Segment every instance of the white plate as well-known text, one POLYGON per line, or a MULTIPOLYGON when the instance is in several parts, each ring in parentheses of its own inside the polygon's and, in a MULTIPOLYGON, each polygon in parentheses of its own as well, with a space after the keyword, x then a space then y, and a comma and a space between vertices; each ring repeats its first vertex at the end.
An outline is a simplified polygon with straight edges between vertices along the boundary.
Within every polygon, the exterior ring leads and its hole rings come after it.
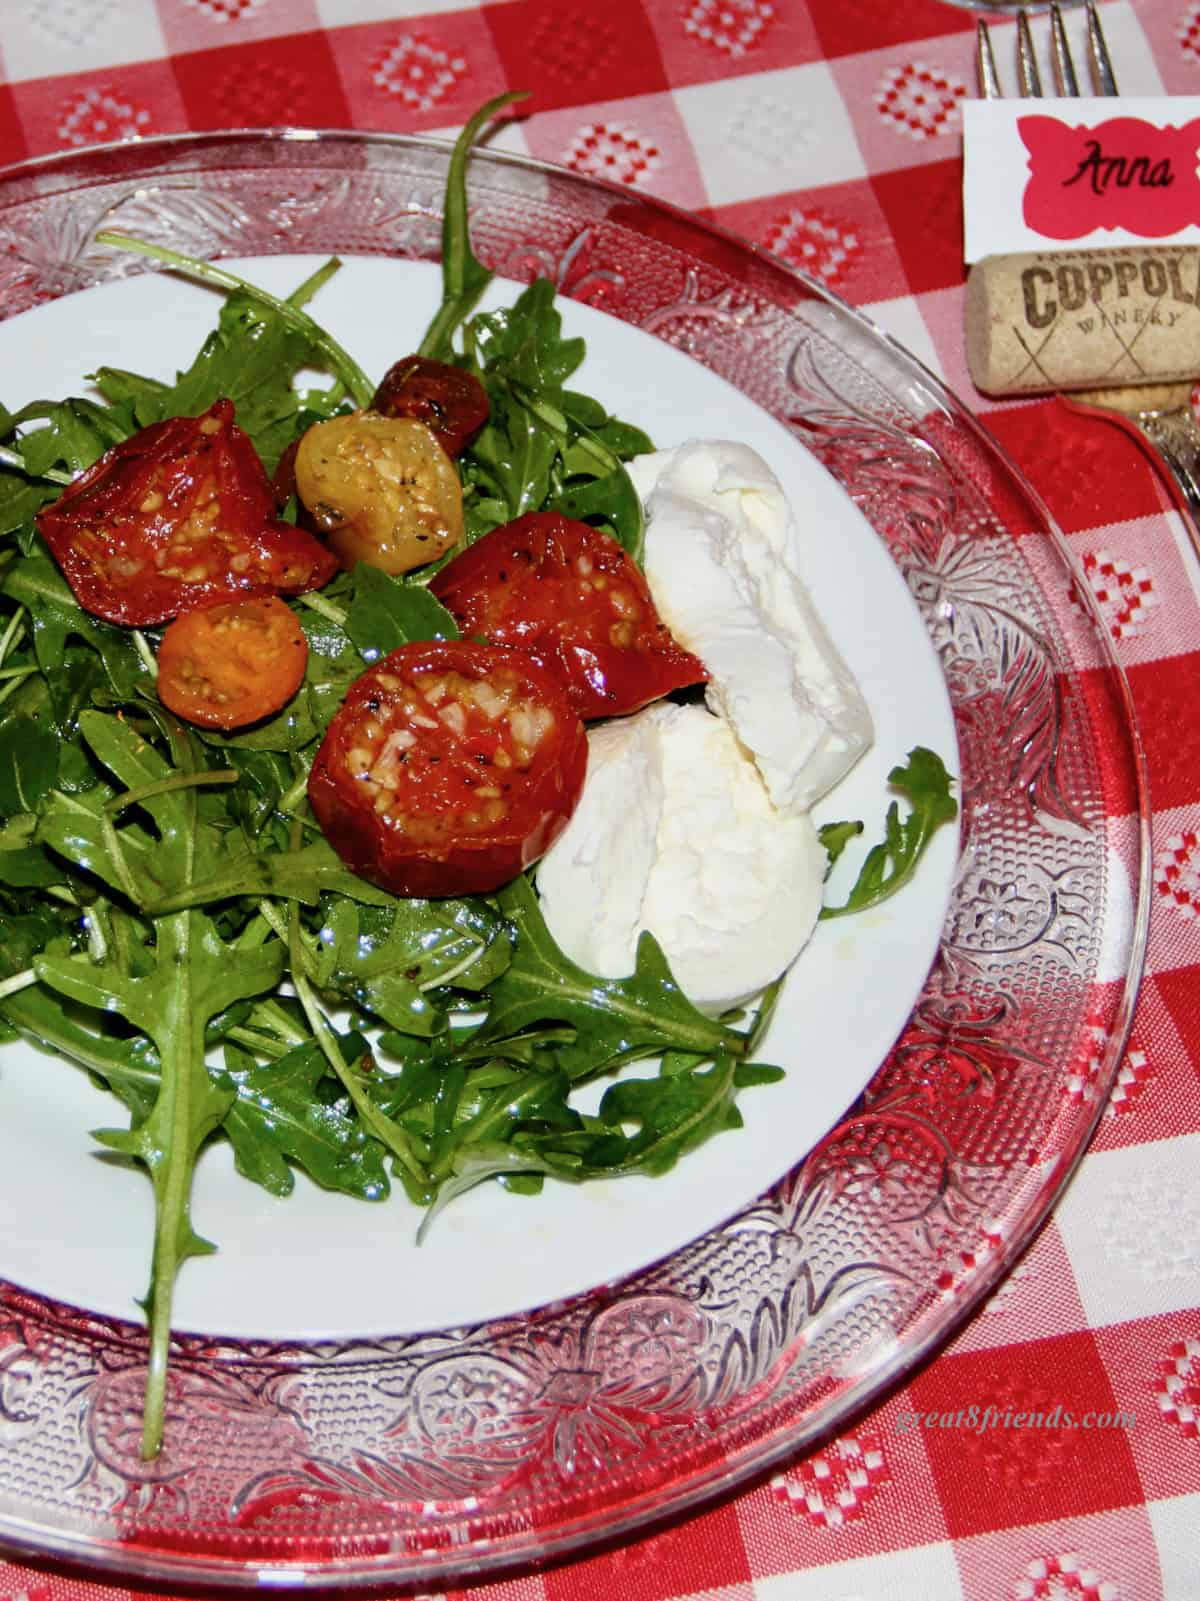
MULTIPOLYGON (((489 1184, 456 1201, 438 1220, 421 1248, 413 1239, 420 1214, 397 1192, 387 1204, 372 1205, 319 1191, 300 1176, 293 1196, 277 1201, 235 1174, 227 1145, 206 1150, 196 1177, 192 1222, 220 1248, 216 1256, 185 1264, 176 1293, 175 1327, 238 1336, 291 1337, 409 1332, 476 1321, 545 1304, 654 1262, 732 1214, 797 1162, 864 1088, 907 1018, 936 950, 956 860, 956 832, 945 828, 933 844, 913 886, 872 912, 820 926, 791 975, 760 1058, 789 1069, 779 1085, 742 1092, 743 1130, 716 1137, 664 1177, 546 1188, 538 1198, 514 1197, 489 1184)), ((876 838, 889 800, 885 775, 917 743, 933 748, 957 772, 955 732, 939 665, 902 577, 876 535, 832 478, 786 429, 724 381, 682 353, 585 305, 563 300, 564 329, 588 339, 587 363, 570 381, 667 446, 694 437, 738 438, 761 452, 783 484, 803 530, 803 574, 829 630, 859 679, 876 723, 876 746, 817 811, 817 821, 860 816, 876 838)), ((19 1045, 0 1052, 0 1214, 10 1220, 0 1244, 0 1276, 43 1294, 116 1316, 133 1317, 148 1276, 153 1200, 145 1175, 115 1169, 90 1139, 90 1129, 121 1121, 121 1107, 72 1066, 19 1045)), ((66 297, 0 325, 0 371, 7 405, 83 391, 83 375, 106 363, 165 377, 189 363, 217 317, 217 296, 168 276, 144 276, 66 297)), ((351 258, 309 309, 374 376, 415 345, 438 300, 441 274, 426 264, 351 258)), ((270 290, 289 293, 317 263, 315 257, 277 257, 232 265, 270 290)), ((519 286, 494 284, 484 304, 510 304, 519 286)))

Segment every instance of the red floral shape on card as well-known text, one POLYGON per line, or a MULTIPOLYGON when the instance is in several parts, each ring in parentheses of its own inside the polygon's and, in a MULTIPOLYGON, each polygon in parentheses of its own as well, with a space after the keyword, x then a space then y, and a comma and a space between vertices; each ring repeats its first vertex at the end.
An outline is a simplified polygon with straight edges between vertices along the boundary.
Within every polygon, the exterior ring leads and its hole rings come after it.
POLYGON ((1023 215, 1027 226, 1044 237, 1057 240, 1077 240, 1097 230, 1121 229, 1148 239, 1163 238, 1200 221, 1200 177, 1197 173, 1197 155, 1200 148, 1200 118, 1179 126, 1158 127, 1140 118, 1116 117, 1091 127, 1073 125, 1047 115, 1019 116, 1016 127, 1029 155, 1029 178, 1024 192, 1023 215))

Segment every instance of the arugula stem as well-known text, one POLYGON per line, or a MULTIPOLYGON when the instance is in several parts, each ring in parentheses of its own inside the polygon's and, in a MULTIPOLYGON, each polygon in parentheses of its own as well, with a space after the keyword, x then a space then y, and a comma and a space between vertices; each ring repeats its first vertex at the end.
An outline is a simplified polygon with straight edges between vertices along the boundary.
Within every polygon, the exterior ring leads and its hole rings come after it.
POLYGON ((132 634, 132 640, 136 651, 152 680, 156 682, 158 674, 157 660, 145 636, 140 629, 133 629, 132 634))
POLYGON ((344 626, 348 619, 348 614, 344 609, 327 600, 313 593, 305 593, 296 597, 299 601, 338 626, 344 626))
POLYGON ((65 486, 73 482, 73 475, 60 469, 50 468, 37 472, 30 468, 20 453, 8 447, 0 446, 0 465, 16 471, 29 478, 43 480, 65 486))
POLYGON ((270 1027, 290 1047, 305 1043, 307 1038, 303 1031, 296 1027, 282 1007, 275 1000, 268 1000, 256 1004, 251 1014, 251 1021, 258 1022, 270 1027))
POLYGON ((528 98, 528 92, 510 92, 491 99, 472 117, 459 134, 450 160, 446 184, 442 245, 444 293, 442 302, 419 347, 419 354, 441 358, 451 354, 451 336, 478 302, 492 275, 474 256, 470 244, 466 187, 466 165, 470 150, 483 128, 510 104, 528 98))
POLYGON ((176 773, 169 776, 124 792, 106 803, 104 809, 106 815, 114 817, 127 808, 159 795, 189 788, 218 785, 230 785, 238 782, 241 776, 236 769, 212 769, 189 773, 176 773))
POLYGON ((8 680, 0 690, 0 704, 2 704, 13 692, 19 688, 27 674, 18 675, 14 674, 8 680))
POLYGON ((301 284, 287 298, 287 303, 299 309, 303 308, 340 269, 342 264, 339 258, 335 256, 330 258, 301 284))
POLYGON ((18 992, 38 982, 37 973, 31 968, 14 975, 0 983, 0 1000, 18 992))
MULTIPOLYGON (((553 432, 565 443, 570 439, 566 419, 557 410, 529 393, 523 386, 510 381, 507 385, 509 392, 517 402, 553 432)), ((622 465, 620 459, 605 445, 581 427, 578 436, 573 442, 575 448, 584 452, 607 474, 618 470, 622 465)))
POLYGON ((251 1050, 275 1059, 282 1058, 293 1046, 275 1037, 245 1027, 236 1027, 228 1030, 225 1037, 246 1047, 251 1050))
POLYGON ((42 671, 37 665, 27 667, 0 668, 0 680, 22 679, 42 671))
POLYGON ((276 805, 276 810, 293 817, 293 809, 302 800, 307 790, 308 776, 305 772, 299 776, 288 790, 281 795, 276 805))
POLYGON ((345 383, 358 406, 367 407, 375 394, 375 386, 362 369, 338 342, 297 306, 210 262, 184 255, 119 232, 103 231, 94 236, 97 243, 143 256, 159 262, 180 274, 232 292, 238 292, 271 309, 291 327, 304 333, 330 362, 332 372, 345 383))
POLYGON ((26 624, 27 610, 24 605, 18 605, 10 620, 0 641, 0 662, 6 659, 13 645, 24 630, 26 624))
POLYGON ((292 902, 289 919, 289 943, 292 981, 314 1036, 335 1074, 346 1090, 364 1126, 404 1167, 418 1185, 428 1184, 428 1175, 413 1153, 407 1136, 402 1129, 375 1106, 364 1092, 357 1077, 344 1061, 337 1041, 320 1008, 304 970, 304 953, 301 941, 298 903, 292 902))

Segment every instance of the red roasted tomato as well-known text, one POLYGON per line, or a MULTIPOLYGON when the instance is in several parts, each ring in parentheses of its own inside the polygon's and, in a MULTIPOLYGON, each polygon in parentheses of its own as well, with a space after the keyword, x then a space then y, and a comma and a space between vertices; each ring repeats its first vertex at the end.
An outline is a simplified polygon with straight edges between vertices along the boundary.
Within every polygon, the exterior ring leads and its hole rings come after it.
POLYGON ((110 622, 137 627, 158 623, 198 606, 256 594, 303 592, 322 586, 338 569, 337 559, 311 534, 276 519, 274 497, 263 466, 247 436, 234 423, 234 403, 222 398, 200 417, 171 419, 145 428, 108 451, 37 518, 39 528, 82 607, 110 622))
POLYGON ((490 409, 487 393, 477 378, 461 368, 419 355, 409 355, 393 365, 385 375, 371 403, 371 409, 386 416, 411 418, 425 424, 450 456, 456 456, 467 446, 487 421, 490 409))
POLYGON ((429 641, 400 646, 356 679, 330 724, 311 771, 307 792, 318 822, 340 856, 358 874, 400 896, 439 897, 490 891, 508 882, 547 851, 572 814, 583 786, 587 757, 586 735, 560 684, 521 652, 463 641, 429 641))
POLYGON ((677 644, 658 614, 643 575, 620 543, 603 531, 553 513, 532 513, 491 531, 448 564, 433 579, 428 588, 455 617, 464 633, 484 635, 492 643, 522 648, 565 682, 573 705, 583 719, 629 713, 675 689, 707 681, 704 663, 677 644))

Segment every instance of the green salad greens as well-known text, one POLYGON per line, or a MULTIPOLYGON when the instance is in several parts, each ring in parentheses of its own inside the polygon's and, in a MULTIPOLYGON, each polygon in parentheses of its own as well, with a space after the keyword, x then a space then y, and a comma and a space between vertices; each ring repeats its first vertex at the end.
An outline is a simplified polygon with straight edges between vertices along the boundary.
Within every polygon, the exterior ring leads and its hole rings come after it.
MULTIPOLYGON (((216 325, 190 367, 170 382, 106 366, 90 377, 98 398, 38 400, 0 416, 0 1036, 28 1039, 81 1066, 122 1105, 125 1126, 98 1130, 96 1140, 150 1174, 156 1211, 147 1311, 151 1345, 141 1450, 149 1458, 161 1448, 173 1288, 182 1263, 215 1248, 192 1227, 189 1200, 196 1158, 209 1140, 228 1140, 239 1173, 278 1197, 291 1192, 298 1168, 319 1186, 381 1203, 396 1184, 427 1213, 489 1176, 525 1193, 544 1183, 663 1171, 713 1133, 739 1126, 738 1091, 781 1076, 754 1058, 771 996, 752 1019, 702 1016, 680 992, 652 935, 643 934, 632 976, 600 980, 572 965, 552 943, 527 877, 492 895, 432 901, 398 899, 349 872, 314 824, 304 796, 309 764, 330 718, 363 666, 405 641, 457 636, 454 622, 416 576, 397 579, 362 565, 292 603, 308 638, 308 672, 301 691, 281 713, 239 733, 202 732, 173 718, 155 697, 155 631, 117 628, 82 611, 34 528, 37 511, 108 448, 148 424, 230 399, 269 472, 308 425, 371 400, 371 381, 304 310, 336 261, 281 301, 217 268, 128 240, 125 245, 227 290, 216 325), (614 1080, 591 1116, 572 1107, 574 1087, 644 1058, 656 1060, 650 1076, 614 1080), (326 373, 325 387, 296 387, 300 372, 326 373)), ((646 436, 566 385, 585 354, 581 340, 564 338, 550 284, 536 281, 505 311, 474 313, 490 275, 472 253, 466 225, 465 165, 471 141, 507 98, 486 105, 461 135, 451 166, 445 212, 444 299, 421 349, 476 371, 491 398, 491 419, 462 460, 469 540, 527 511, 552 508, 607 526, 636 557, 642 546, 641 506, 622 462, 651 447, 646 436)), ((936 822, 954 814, 947 776, 923 754, 917 786, 894 776, 922 822, 888 821, 887 855, 850 899, 863 905, 906 875, 936 822)))

